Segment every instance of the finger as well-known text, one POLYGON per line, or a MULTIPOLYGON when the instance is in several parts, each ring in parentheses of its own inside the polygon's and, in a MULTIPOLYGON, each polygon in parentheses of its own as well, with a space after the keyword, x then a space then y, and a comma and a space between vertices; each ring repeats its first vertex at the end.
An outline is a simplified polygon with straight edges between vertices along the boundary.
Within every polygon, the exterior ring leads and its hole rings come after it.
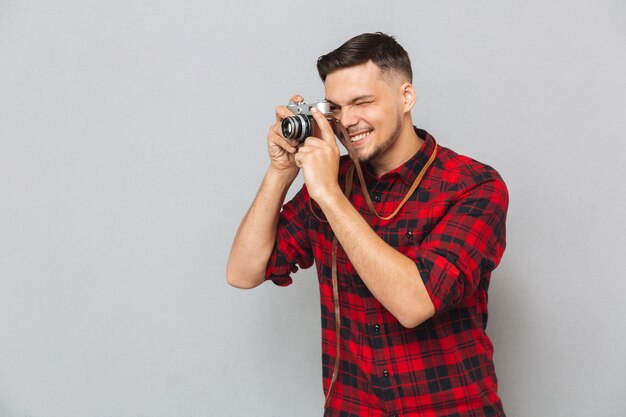
POLYGON ((284 138, 278 137, 273 143, 280 147, 286 151, 292 154, 294 154, 298 151, 298 147, 291 144, 286 140, 284 138))
POLYGON ((311 137, 306 138, 304 142, 303 143, 303 147, 313 148, 322 147, 326 146, 325 141, 319 138, 311 136, 311 137))
POLYGON ((296 154, 294 157, 294 160, 296 164, 299 168, 302 168, 303 155, 296 154))
POLYGON ((272 131, 269 132, 268 139, 270 145, 275 145, 290 153, 296 153, 298 149, 297 146, 297 142, 288 140, 272 131))
POLYGON ((322 140, 329 143, 336 143, 334 133, 332 128, 325 114, 324 114, 316 108, 312 108, 311 111, 312 115, 316 122, 322 134, 322 140))
MULTIPOLYGON (((279 106, 275 108, 276 121, 280 121, 285 118, 294 114, 285 106, 279 106)), ((297 95, 292 96, 290 100, 290 102, 299 103, 304 102, 304 98, 300 95, 295 94, 297 95)))
POLYGON ((280 122, 287 117, 292 116, 295 114, 285 106, 279 106, 275 108, 275 110, 276 122, 280 122))
POLYGON ((270 127, 270 131, 277 136, 283 139, 289 143, 293 146, 296 146, 301 145, 299 144, 301 143, 294 139, 289 139, 285 138, 282 134, 282 129, 279 122, 277 122, 270 127))
MULTIPOLYGON (((315 149, 314 147, 309 144, 309 145, 304 144, 298 148, 298 153, 303 154, 309 153, 315 149)), ((316 140, 320 142, 322 142, 318 139, 314 139, 316 140)))

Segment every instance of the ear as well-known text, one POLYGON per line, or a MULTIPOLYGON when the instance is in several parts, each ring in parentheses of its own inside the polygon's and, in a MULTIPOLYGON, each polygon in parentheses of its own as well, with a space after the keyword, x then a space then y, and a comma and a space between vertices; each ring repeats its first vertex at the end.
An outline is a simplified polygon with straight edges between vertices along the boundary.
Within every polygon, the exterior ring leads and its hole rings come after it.
POLYGON ((416 93, 415 89, 411 83, 407 81, 403 83, 400 87, 400 91, 402 96, 403 104, 403 109, 405 113, 410 112, 414 106, 416 102, 416 93))

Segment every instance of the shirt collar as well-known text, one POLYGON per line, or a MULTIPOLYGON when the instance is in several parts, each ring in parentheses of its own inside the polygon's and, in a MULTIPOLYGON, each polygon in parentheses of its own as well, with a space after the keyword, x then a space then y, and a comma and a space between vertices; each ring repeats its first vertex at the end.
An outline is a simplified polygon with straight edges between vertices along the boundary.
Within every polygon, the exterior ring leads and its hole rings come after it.
POLYGON ((408 185, 411 185, 427 162, 434 150, 435 144, 435 140, 427 131, 414 127, 416 133, 424 142, 415 155, 398 167, 377 178, 370 164, 362 166, 364 175, 367 177, 367 180, 372 180, 376 182, 393 180, 391 179, 398 177, 408 185))

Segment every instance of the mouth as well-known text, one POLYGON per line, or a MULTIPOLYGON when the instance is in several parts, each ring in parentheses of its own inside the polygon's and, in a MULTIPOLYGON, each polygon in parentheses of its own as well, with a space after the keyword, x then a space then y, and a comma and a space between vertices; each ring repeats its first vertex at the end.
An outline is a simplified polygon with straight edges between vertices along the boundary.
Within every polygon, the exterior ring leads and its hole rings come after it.
POLYGON ((369 129, 368 131, 362 132, 355 134, 351 134, 350 137, 350 141, 353 143, 359 142, 361 141, 368 136, 371 132, 369 129))

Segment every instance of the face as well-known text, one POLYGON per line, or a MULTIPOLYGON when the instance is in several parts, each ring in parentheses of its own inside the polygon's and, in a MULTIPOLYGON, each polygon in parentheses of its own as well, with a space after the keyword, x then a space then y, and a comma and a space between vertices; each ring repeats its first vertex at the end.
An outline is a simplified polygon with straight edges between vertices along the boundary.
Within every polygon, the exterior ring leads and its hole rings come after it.
POLYGON ((401 132, 403 117, 405 113, 405 99, 402 93, 402 82, 399 77, 388 74, 381 74, 379 67, 370 61, 364 64, 335 71, 328 75, 325 82, 325 95, 334 110, 334 115, 348 131, 356 155, 361 162, 372 162, 384 157, 386 153, 393 152, 394 147, 401 132))

